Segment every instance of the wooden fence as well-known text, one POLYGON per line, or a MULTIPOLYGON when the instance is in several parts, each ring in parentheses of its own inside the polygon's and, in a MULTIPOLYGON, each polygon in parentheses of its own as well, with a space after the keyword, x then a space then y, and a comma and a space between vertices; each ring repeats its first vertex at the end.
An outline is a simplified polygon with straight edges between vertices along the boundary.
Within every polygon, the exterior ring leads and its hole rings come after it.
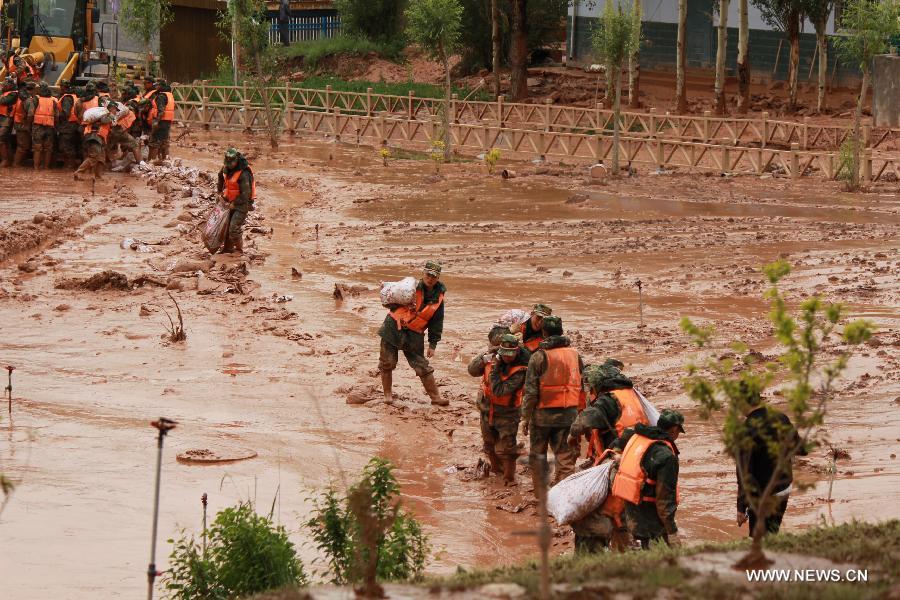
MULTIPOLYGON (((349 142, 371 141, 375 144, 405 144, 425 149, 439 136, 440 122, 431 109, 440 101, 415 97, 336 92, 329 90, 303 90, 286 86, 267 90, 280 129, 290 134, 304 132, 328 135, 349 142)), ((647 131, 624 130, 620 143, 622 161, 659 168, 737 174, 761 174, 772 171, 795 177, 816 175, 834 178, 838 173, 840 160, 837 151, 804 150, 798 142, 791 142, 786 150, 771 144, 748 145, 742 137, 738 143, 722 143, 714 136, 695 138, 691 132, 650 135, 652 131, 667 131, 670 127, 657 128, 654 113, 646 113, 629 122, 647 123, 647 131)), ((515 105, 535 113, 521 113, 522 123, 495 122, 490 119, 455 119, 451 124, 451 138, 454 148, 476 154, 496 147, 512 158, 558 158, 589 162, 610 161, 613 145, 607 126, 588 131, 553 125, 553 105, 515 105), (538 118, 543 119, 544 127, 532 127, 538 118)), ((178 119, 183 122, 226 129, 258 130, 265 128, 265 115, 259 94, 250 88, 227 86, 201 86, 179 86, 175 88, 178 119)), ((889 176, 900 177, 900 159, 887 153, 874 153, 869 147, 864 153, 863 175, 866 180, 878 180, 889 176)), ((466 103, 457 100, 455 110, 462 111, 494 103, 466 103)), ((677 122, 693 127, 694 122, 710 128, 709 122, 686 117, 677 122)), ((605 112, 595 110, 593 118, 602 124, 605 112)))
MULTIPOLYGON (((288 35, 290 43, 322 39, 334 37, 340 33, 341 27, 341 18, 337 15, 323 15, 319 16, 291 17, 288 24, 288 35)), ((279 24, 277 18, 271 18, 268 36, 269 44, 276 45, 281 43, 279 24)))

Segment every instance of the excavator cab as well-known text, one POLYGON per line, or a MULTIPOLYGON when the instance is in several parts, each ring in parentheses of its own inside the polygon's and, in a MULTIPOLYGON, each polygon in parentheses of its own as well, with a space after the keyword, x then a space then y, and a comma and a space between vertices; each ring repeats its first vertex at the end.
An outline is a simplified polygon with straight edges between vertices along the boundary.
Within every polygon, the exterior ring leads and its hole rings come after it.
POLYGON ((11 66, 20 65, 16 68, 27 78, 43 81, 52 86, 57 86, 62 79, 79 82, 106 78, 109 71, 109 54, 95 49, 96 34, 94 25, 99 22, 99 11, 93 0, 0 0, 0 13, 7 17, 3 22, 5 28, 0 46, 5 46, 5 50, 14 52, 16 57, 11 65, 8 57, 0 69, 0 77, 4 77, 11 66))

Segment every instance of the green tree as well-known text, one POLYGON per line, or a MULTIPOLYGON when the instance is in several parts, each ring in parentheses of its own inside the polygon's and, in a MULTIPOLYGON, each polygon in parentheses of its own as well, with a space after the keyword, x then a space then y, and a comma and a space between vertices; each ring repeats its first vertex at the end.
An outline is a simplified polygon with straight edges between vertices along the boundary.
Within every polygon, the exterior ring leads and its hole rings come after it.
MULTIPOLYGON (((640 64, 639 56, 640 52, 640 44, 637 43, 632 53, 628 58, 628 76, 629 106, 633 108, 639 108, 641 104, 639 96, 640 64)), ((639 0, 635 0, 632 13, 636 34, 640 39, 640 33, 642 25, 642 2, 639 0)))
POLYGON ((120 19, 126 32, 141 42, 144 51, 146 73, 150 74, 151 53, 153 40, 157 38, 162 28, 172 20, 172 14, 169 0, 121 0, 120 19))
POLYGON ((427 539, 418 522, 400 506, 399 496, 400 490, 389 461, 374 457, 363 471, 362 478, 341 497, 336 490, 330 489, 321 497, 314 499, 314 516, 305 524, 311 531, 316 546, 328 561, 327 571, 334 584, 365 583, 369 592, 377 592, 379 581, 403 581, 417 578, 422 574, 429 550, 427 539))
POLYGON ((224 600, 291 586, 307 585, 307 576, 284 527, 274 525, 269 517, 258 515, 251 504, 243 502, 218 513, 208 533, 208 542, 205 551, 192 537, 184 536, 178 540, 168 540, 174 545, 170 558, 170 568, 162 581, 170 599, 185 600, 200 598, 211 600, 224 600))
POLYGON ((749 56, 749 27, 748 0, 739 0, 739 27, 737 68, 738 74, 739 90, 737 112, 740 114, 746 114, 749 108, 750 98, 750 79, 749 56))
POLYGON ((341 16, 343 32, 352 35, 360 35, 372 41, 386 43, 395 41, 403 35, 403 13, 408 0, 335 0, 334 4, 341 16))
POLYGON ((818 67, 818 79, 817 112, 821 113, 824 108, 828 62, 828 56, 826 31, 828 20, 834 7, 834 0, 804 0, 803 11, 807 16, 814 26, 817 40, 818 67))
POLYGON ((512 7, 511 23, 510 72, 510 98, 514 101, 520 101, 528 95, 527 77, 527 70, 529 53, 528 48, 528 32, 529 28, 528 9, 528 0, 510 0, 512 7))
POLYGON ((884 0, 873 2, 866 0, 850 0, 843 8, 841 19, 841 35, 835 39, 835 45, 839 54, 844 61, 859 68, 863 76, 854 119, 852 164, 843 166, 849 169, 849 186, 853 191, 859 187, 859 169, 862 144, 860 137, 860 126, 862 109, 869 84, 873 58, 877 55, 888 52, 890 45, 890 38, 900 34, 900 0, 884 0))
POLYGON ((676 61, 676 101, 675 112, 684 114, 687 110, 686 73, 686 35, 687 13, 687 0, 678 0, 678 15, 676 61))
POLYGON ((851 347, 871 338, 873 326, 866 320, 848 322, 838 331, 846 309, 839 303, 826 303, 816 295, 801 301, 796 317, 789 312, 787 298, 778 288, 779 281, 790 273, 790 265, 784 260, 763 267, 771 286, 766 295, 771 307, 769 315, 781 353, 777 361, 760 364, 745 343, 733 342, 728 351, 713 347, 713 328, 696 325, 687 318, 682 319, 682 327, 700 349, 707 349, 705 359, 688 364, 684 387, 690 397, 698 403, 701 417, 707 419, 723 418, 722 437, 725 451, 734 458, 747 503, 758 516, 751 550, 738 564, 743 568, 758 567, 767 562, 763 552, 765 517, 771 513, 777 501, 773 494, 781 475, 787 471, 796 453, 802 448, 810 448, 824 442, 824 422, 835 383, 847 366, 851 347), (754 482, 749 475, 750 448, 754 446, 753 432, 747 425, 745 415, 755 406, 754 401, 777 378, 782 382, 780 393, 787 403, 787 412, 799 436, 797 441, 789 427, 777 427, 764 441, 775 468, 769 481, 754 482), (832 360, 828 359, 829 352, 837 356, 832 360))
POLYGON ((611 82, 614 90, 613 103, 614 116, 613 137, 612 172, 617 175, 619 168, 620 116, 622 79, 621 72, 626 60, 634 53, 640 42, 640 27, 636 26, 632 6, 627 9, 617 2, 608 1, 592 32, 592 46, 595 56, 606 66, 607 80, 611 82))
POLYGON ((268 41, 269 24, 265 0, 228 0, 227 10, 219 15, 218 26, 222 37, 227 40, 233 40, 240 50, 240 54, 248 60, 252 70, 247 70, 240 60, 236 67, 237 72, 245 75, 245 79, 252 82, 253 94, 259 96, 263 103, 266 126, 271 148, 278 149, 279 127, 279 119, 272 102, 271 93, 267 86, 269 74, 274 72, 275 59, 273 50, 268 41))
POLYGON ((441 116, 442 122, 445 160, 449 160, 451 155, 450 127, 449 118, 451 95, 451 84, 449 58, 458 48, 461 32, 461 21, 463 9, 458 0, 411 0, 405 12, 407 23, 407 33, 410 39, 417 43, 432 57, 440 61, 444 69, 445 102, 441 116))
POLYGON ((719 20, 717 31, 717 47, 714 92, 714 101, 715 111, 717 115, 724 115, 726 111, 725 82, 725 66, 727 51, 727 33, 729 0, 718 0, 717 9, 719 20))
POLYGON ((787 37, 790 43, 788 80, 789 84, 789 108, 796 109, 797 101, 800 49, 800 43, 801 23, 803 19, 803 8, 804 0, 752 0, 752 4, 758 8, 764 21, 771 26, 783 32, 787 37))

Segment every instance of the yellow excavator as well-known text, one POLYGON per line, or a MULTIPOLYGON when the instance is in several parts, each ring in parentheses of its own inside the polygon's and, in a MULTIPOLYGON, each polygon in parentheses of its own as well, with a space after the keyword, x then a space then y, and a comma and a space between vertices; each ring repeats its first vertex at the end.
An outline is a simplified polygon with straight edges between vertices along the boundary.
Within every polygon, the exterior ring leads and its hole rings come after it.
MULTIPOLYGON (((110 73, 110 55, 103 47, 103 37, 96 27, 100 19, 100 12, 95 0, 0 0, 0 48, 4 62, 0 68, 0 79, 6 76, 10 65, 10 55, 14 55, 13 63, 28 71, 32 78, 39 79, 54 87, 63 79, 77 84, 91 81, 108 80, 110 73)), ((118 26, 112 22, 104 24, 118 26)))

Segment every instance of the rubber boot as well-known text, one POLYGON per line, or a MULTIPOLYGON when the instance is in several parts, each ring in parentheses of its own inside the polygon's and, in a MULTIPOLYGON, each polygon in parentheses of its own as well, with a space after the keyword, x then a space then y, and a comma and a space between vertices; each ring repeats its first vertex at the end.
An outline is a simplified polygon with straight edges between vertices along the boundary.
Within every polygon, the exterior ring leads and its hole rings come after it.
POLYGON ((226 231, 224 243, 220 253, 224 254, 228 254, 232 253, 233 249, 233 243, 231 238, 226 231))
POLYGON ((53 168, 54 164, 53 165, 54 154, 52 149, 44 150, 43 164, 43 168, 47 170, 53 168))
POLYGON ((11 153, 10 149, 8 145, 4 143, 5 144, 0 144, 0 167, 7 167, 11 166, 11 153))
POLYGON ((148 162, 152 162, 153 161, 157 158, 158 154, 158 150, 156 147, 150 146, 149 149, 148 158, 148 162))
POLYGON ((500 457, 496 453, 493 448, 485 448, 484 450, 486 455, 488 458, 491 468, 491 472, 498 475, 502 473, 504 468, 500 457))
POLYGON ((390 403, 393 401, 392 390, 392 371, 381 371, 381 380, 385 401, 385 402, 390 403))
POLYGON ((234 253, 239 255, 243 255, 243 238, 242 233, 239 233, 237 237, 235 238, 234 243, 234 253))
POLYGON ((13 163, 13 167, 21 167, 24 161, 27 151, 21 148, 17 148, 15 152, 13 163))
POLYGON ((504 483, 509 486, 516 485, 516 456, 504 456, 501 460, 502 462, 504 483))
POLYGON ((40 170, 43 166, 43 159, 44 151, 40 149, 33 149, 33 166, 34 170, 40 170))
POLYGON ((430 397, 432 405, 441 406, 445 406, 449 405, 449 400, 442 398, 432 372, 429 374, 421 378, 425 390, 428 396, 430 397))
POLYGON ((97 161, 94 166, 93 171, 94 177, 97 181, 103 179, 102 174, 104 167, 104 162, 97 161))

